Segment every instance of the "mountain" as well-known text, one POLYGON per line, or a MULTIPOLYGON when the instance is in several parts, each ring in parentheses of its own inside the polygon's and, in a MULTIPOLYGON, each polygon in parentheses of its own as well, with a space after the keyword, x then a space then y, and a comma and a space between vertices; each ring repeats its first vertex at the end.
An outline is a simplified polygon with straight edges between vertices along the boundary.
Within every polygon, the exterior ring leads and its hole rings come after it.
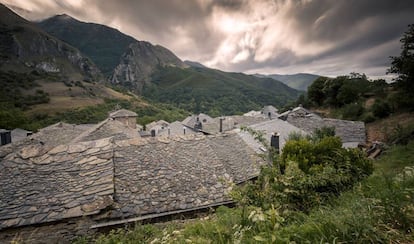
POLYGON ((286 75, 274 74, 268 75, 264 75, 256 74, 256 76, 261 77, 268 77, 282 82, 292 88, 303 91, 306 91, 309 85, 310 86, 311 85, 313 81, 314 81, 321 76, 311 74, 303 73, 297 73, 299 74, 286 75))
POLYGON ((67 44, 48 34, 32 23, 20 17, 5 6, 0 3, 0 71, 5 72, 13 71, 21 73, 36 71, 37 72, 42 72, 65 79, 82 80, 98 81, 103 78, 101 73, 91 60, 84 56, 75 48, 67 44))
POLYGON ((189 66, 199 68, 208 68, 202 64, 198 62, 187 60, 186 60, 183 62, 189 66))
POLYGON ((73 123, 95 123, 107 117, 107 113, 115 108, 120 106, 131 109, 142 115, 141 121, 147 122, 153 119, 167 119, 171 121, 184 118, 188 112, 177 109, 169 105, 151 104, 147 101, 132 94, 120 93, 102 84, 103 76, 94 63, 77 49, 45 32, 36 25, 18 16, 4 5, 0 4, 0 128, 13 129, 17 127, 33 130, 61 121, 73 123))
POLYGON ((193 112, 208 112, 213 116, 225 114, 242 113, 252 109, 257 109, 266 104, 273 104, 277 106, 282 106, 288 101, 294 100, 300 93, 273 79, 262 79, 244 74, 224 72, 207 68, 199 63, 189 61, 183 62, 172 52, 166 48, 158 45, 153 45, 148 42, 135 40, 130 43, 131 39, 114 29, 99 25, 81 22, 65 15, 52 17, 52 18, 38 23, 41 27, 81 50, 86 54, 91 55, 91 59, 100 65, 100 58, 104 56, 106 61, 111 60, 111 65, 105 67, 105 74, 110 76, 109 80, 112 84, 150 99, 154 102, 168 103, 193 112), (121 47, 115 52, 106 52, 112 49, 114 45, 121 47), (123 41, 119 44, 115 41, 107 41, 116 38, 123 41), (113 71, 110 75, 110 67, 113 67, 113 71), (92 47, 96 49, 91 54, 92 47), (92 36, 88 33, 96 33, 92 36), (121 55, 121 49, 125 50, 121 55))
POLYGON ((131 43, 136 42, 134 38, 124 34, 113 28, 98 24, 81 22, 65 14, 55 16, 37 23, 39 27, 54 36, 77 48, 91 59, 108 78, 110 76, 115 68, 119 63, 120 58, 131 43))
POLYGON ((141 93, 144 85, 152 80, 152 75, 162 68, 167 67, 174 67, 185 68, 189 66, 184 63, 173 53, 169 50, 159 45, 152 45, 151 43, 143 41, 137 41, 131 44, 130 44, 126 51, 122 56, 120 62, 114 71, 111 80, 112 83, 120 85, 138 93, 141 93))
POLYGON ((258 109, 265 105, 270 104, 278 106, 282 106, 298 97, 302 93, 291 88, 280 82, 270 78, 259 78, 252 75, 248 75, 241 73, 231 73, 213 69, 194 67, 183 68, 167 66, 157 70, 152 77, 152 81, 144 86, 143 93, 144 96, 154 101, 172 104, 177 107, 197 113, 202 112, 207 113, 212 116, 217 116, 243 113, 253 109, 258 109))

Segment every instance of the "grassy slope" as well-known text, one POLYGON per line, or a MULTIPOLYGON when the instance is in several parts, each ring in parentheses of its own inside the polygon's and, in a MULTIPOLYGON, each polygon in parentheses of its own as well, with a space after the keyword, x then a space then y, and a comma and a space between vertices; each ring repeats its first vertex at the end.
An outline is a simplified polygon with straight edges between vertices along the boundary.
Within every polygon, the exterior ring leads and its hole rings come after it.
POLYGON ((3 88, 0 92, 0 128, 14 129, 15 128, 23 128, 31 130, 36 130, 54 123, 61 121, 78 124, 83 123, 96 123, 106 118, 109 112, 119 107, 129 109, 139 113, 138 122, 142 124, 148 123, 154 120, 164 119, 169 121, 182 120, 188 115, 187 111, 178 109, 173 106, 164 104, 149 102, 142 98, 129 93, 124 93, 117 91, 98 83, 75 80, 66 80, 62 81, 61 78, 45 74, 38 74, 28 73, 24 74, 16 73, 8 73, 0 72, 0 84, 3 88))
POLYGON ((191 68, 183 69, 172 67, 167 67, 159 70, 153 77, 152 85, 147 86, 144 90, 144 96, 156 101, 173 104, 184 109, 195 112, 202 112, 207 113, 213 116, 219 116, 225 114, 239 114, 254 109, 258 109, 264 105, 269 104, 281 106, 294 99, 301 93, 279 82, 272 79, 259 78, 239 73, 231 73, 205 68, 191 68))
MULTIPOLYGON (((38 113, 45 113, 52 114, 64 110, 80 108, 101 104, 103 104, 105 98, 109 99, 130 100, 131 97, 111 89, 101 84, 84 82, 80 81, 77 83, 68 83, 72 86, 68 86, 61 82, 56 82, 40 81, 37 83, 41 86, 35 89, 40 89, 48 93, 51 101, 48 103, 34 105, 26 113, 30 115, 38 113)), ((26 92, 32 92, 31 90, 26 92)))

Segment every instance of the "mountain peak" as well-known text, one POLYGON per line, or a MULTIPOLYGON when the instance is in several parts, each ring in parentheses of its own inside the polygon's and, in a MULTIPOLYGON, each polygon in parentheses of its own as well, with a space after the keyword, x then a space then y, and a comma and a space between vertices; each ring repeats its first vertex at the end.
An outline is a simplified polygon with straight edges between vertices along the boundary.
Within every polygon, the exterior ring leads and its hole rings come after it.
POLYGON ((207 68, 206 66, 200 63, 195 61, 186 60, 183 62, 189 66, 199 68, 207 68))
POLYGON ((50 19, 54 19, 52 18, 62 21, 77 21, 76 19, 71 16, 64 13, 62 14, 56 15, 50 18, 50 19))

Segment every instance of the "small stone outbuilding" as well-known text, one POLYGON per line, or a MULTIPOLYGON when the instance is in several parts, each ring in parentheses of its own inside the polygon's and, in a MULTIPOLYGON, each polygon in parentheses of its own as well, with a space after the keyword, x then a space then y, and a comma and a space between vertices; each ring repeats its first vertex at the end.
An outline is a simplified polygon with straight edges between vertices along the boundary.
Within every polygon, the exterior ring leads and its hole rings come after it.
POLYGON ((137 114, 134 112, 125 109, 121 109, 114 112, 110 113, 109 118, 114 119, 112 120, 118 121, 128 126, 133 129, 136 129, 137 127, 136 121, 137 117, 137 114))

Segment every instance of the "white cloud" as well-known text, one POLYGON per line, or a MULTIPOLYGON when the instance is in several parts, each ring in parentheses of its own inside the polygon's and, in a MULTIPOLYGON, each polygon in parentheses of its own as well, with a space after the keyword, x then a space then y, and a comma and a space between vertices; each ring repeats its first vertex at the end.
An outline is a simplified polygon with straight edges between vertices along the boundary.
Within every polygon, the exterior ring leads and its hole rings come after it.
POLYGON ((18 12, 28 19, 41 19, 56 14, 66 13, 82 21, 101 23, 115 28, 140 40, 144 40, 167 47, 181 58, 200 62, 212 67, 230 71, 275 73, 282 72, 310 72, 328 75, 342 74, 353 71, 366 73, 373 76, 380 76, 385 72, 389 55, 398 55, 398 38, 412 20, 414 5, 412 1, 396 0, 392 2, 385 0, 348 1, 344 0, 333 1, 315 0, 245 0, 235 1, 201 0, 192 1, 182 0, 119 0, 115 1, 81 0, 0 0, 0 2, 24 8, 18 12))

